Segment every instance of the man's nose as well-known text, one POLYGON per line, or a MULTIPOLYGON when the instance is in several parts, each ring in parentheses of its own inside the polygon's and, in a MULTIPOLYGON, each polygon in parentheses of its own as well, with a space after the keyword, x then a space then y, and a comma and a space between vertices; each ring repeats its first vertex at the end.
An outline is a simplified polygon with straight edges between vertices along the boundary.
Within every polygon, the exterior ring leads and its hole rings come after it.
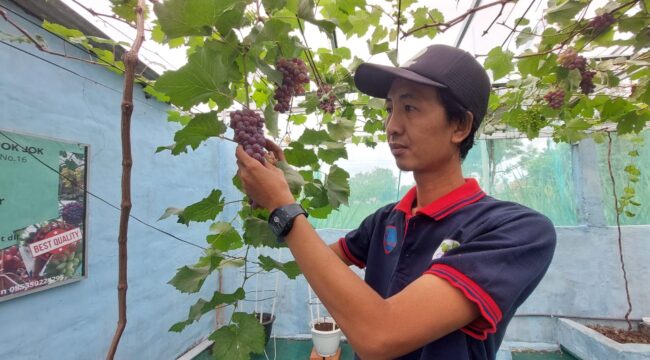
POLYGON ((401 133, 403 126, 401 119, 401 116, 395 112, 392 112, 387 120, 386 127, 386 132, 388 136, 395 135, 401 133))

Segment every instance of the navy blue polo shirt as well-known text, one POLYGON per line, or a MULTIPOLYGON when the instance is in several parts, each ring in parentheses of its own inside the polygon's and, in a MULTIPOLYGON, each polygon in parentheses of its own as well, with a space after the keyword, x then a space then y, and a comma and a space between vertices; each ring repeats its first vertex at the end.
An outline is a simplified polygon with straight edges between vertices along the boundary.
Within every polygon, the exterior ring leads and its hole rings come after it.
POLYGON ((555 229, 549 219, 537 212, 516 203, 497 200, 485 194, 474 179, 466 179, 466 183, 413 214, 412 209, 416 199, 416 187, 412 188, 400 202, 387 205, 365 219, 357 230, 352 231, 339 241, 344 254, 353 264, 365 269, 365 281, 385 299, 394 295, 421 276, 438 276, 462 291, 467 298, 478 306, 481 316, 466 326, 398 359, 431 360, 494 359, 508 324, 517 309, 531 293, 543 277, 551 261, 556 241, 555 229))

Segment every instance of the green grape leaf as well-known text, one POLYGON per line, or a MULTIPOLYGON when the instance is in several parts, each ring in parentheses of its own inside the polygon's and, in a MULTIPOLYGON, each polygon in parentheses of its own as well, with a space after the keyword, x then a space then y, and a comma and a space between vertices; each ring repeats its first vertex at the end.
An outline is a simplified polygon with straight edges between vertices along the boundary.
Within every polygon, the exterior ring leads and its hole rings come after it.
POLYGON ((573 18, 590 2, 578 0, 567 0, 557 5, 547 8, 545 19, 552 23, 556 23, 562 26, 570 25, 573 22, 573 18))
POLYGON ((261 255, 257 258, 260 262, 262 268, 266 271, 271 271, 275 269, 279 270, 286 274, 289 279, 295 279, 301 272, 297 265, 296 261, 291 261, 284 263, 278 261, 268 256, 261 255))
POLYGON ((291 114, 288 120, 295 125, 301 125, 305 123, 307 119, 307 116, 303 114, 291 114))
POLYGON ((174 147, 174 144, 170 144, 172 145, 161 146, 157 147, 155 151, 155 153, 159 153, 166 150, 172 151, 174 147))
POLYGON ((165 212, 160 217, 158 220, 159 221, 167 218, 173 215, 179 216, 178 215, 182 214, 182 213, 184 209, 172 207, 170 207, 165 210, 165 212))
POLYGON ((264 110, 264 116, 265 124, 266 128, 271 135, 272 136, 277 138, 279 130, 278 125, 278 114, 274 110, 272 104, 267 104, 264 110))
POLYGON ((325 185, 327 189, 327 192, 330 205, 334 208, 338 208, 340 204, 348 205, 348 200, 350 192, 349 179, 349 174, 344 170, 335 165, 330 168, 330 171, 327 177, 325 185))
POLYGON ((261 354, 264 350, 264 329, 257 318, 254 315, 238 312, 232 314, 231 325, 222 327, 211 334, 208 339, 215 341, 213 348, 213 359, 218 360, 250 360, 250 353, 261 354))
POLYGON ((293 141, 295 142, 289 143, 290 147, 284 150, 285 156, 289 164, 299 167, 310 165, 318 162, 318 158, 315 153, 313 149, 305 149, 301 143, 293 141))
POLYGON ((325 130, 315 130, 306 128, 303 133, 297 141, 302 144, 309 145, 318 145, 323 142, 333 140, 329 136, 325 130))
POLYGON ((154 89, 167 95, 172 103, 186 110, 195 105, 206 102, 210 99, 215 100, 221 109, 226 108, 232 104, 233 95, 228 86, 233 81, 240 80, 242 76, 234 58, 237 54, 227 45, 221 45, 211 42, 196 50, 189 58, 187 63, 176 71, 168 71, 159 77, 155 84, 154 89))
POLYGON ((230 223, 222 222, 211 224, 210 229, 214 234, 206 236, 206 241, 210 244, 212 248, 222 251, 227 251, 237 249, 244 245, 241 237, 238 232, 234 229, 230 223))
POLYGON ((306 197, 309 197, 309 206, 315 208, 320 208, 329 205, 329 202, 326 189, 322 185, 314 183, 307 183, 304 188, 306 197))
POLYGON ((176 155, 187 152, 187 146, 190 146, 195 151, 201 143, 211 137, 218 137, 225 133, 227 129, 226 125, 218 119, 218 113, 214 111, 213 112, 205 113, 194 116, 186 126, 175 134, 174 139, 176 146, 172 149, 172 154, 176 155))
POLYGON ((633 112, 629 112, 619 119, 617 125, 617 130, 618 134, 634 133, 638 133, 643 130, 649 118, 647 113, 640 116, 637 112, 631 111, 633 112))
POLYGON ((162 29, 162 28, 157 20, 156 20, 152 22, 154 25, 151 32, 151 39, 160 44, 164 43, 165 39, 165 34, 162 29))
POLYGON ((275 235, 271 230, 267 222, 261 219, 253 217, 247 217, 244 222, 244 242, 255 247, 266 246, 272 248, 286 247, 286 244, 278 242, 275 235))
POLYGON ((174 38, 195 35, 202 35, 206 36, 211 34, 213 26, 217 25, 222 22, 228 22, 230 26, 232 19, 228 19, 234 15, 228 11, 240 9, 244 6, 243 2, 236 0, 169 0, 162 2, 156 2, 154 5, 154 11, 164 33, 170 38, 174 38))
POLYGON ((300 194, 305 183, 305 181, 300 173, 297 171, 286 162, 284 161, 278 161, 275 166, 282 170, 285 178, 288 184, 292 194, 296 196, 300 194))
POLYGON ((186 293, 195 293, 200 290, 205 280, 210 273, 210 267, 193 267, 183 266, 177 270, 176 275, 167 283, 172 285, 181 292, 186 293))
POLYGON ((214 220, 219 213, 223 210, 224 204, 224 200, 222 197, 222 192, 217 189, 213 189, 209 196, 198 202, 186 207, 183 212, 179 217, 178 222, 187 225, 190 221, 203 222, 210 220, 214 220))
POLYGON ((503 77, 509 73, 514 69, 513 60, 513 54, 509 51, 504 52, 501 47, 495 47, 489 52, 484 64, 485 68, 491 70, 493 75, 493 80, 497 80, 503 77))
POLYGON ((369 50, 371 55, 375 55, 381 53, 383 53, 389 51, 389 42, 375 43, 368 42, 368 44, 369 50))
POLYGON ((76 29, 68 28, 62 25, 54 23, 44 20, 41 26, 46 30, 60 36, 65 38, 75 43, 89 45, 86 37, 84 33, 76 29))
MULTIPOLYGON (((444 16, 439 10, 428 7, 421 7, 411 12, 413 23, 413 27, 408 31, 413 31, 414 29, 419 28, 425 25, 440 23, 444 23, 444 16)), ((416 38, 420 38, 425 37, 433 38, 437 35, 438 31, 437 27, 433 26, 432 27, 424 28, 413 33, 416 38)))
POLYGON ((154 86, 148 85, 144 88, 144 92, 152 96, 158 100, 159 101, 165 103, 170 101, 169 96, 168 96, 161 92, 154 89, 154 86))
POLYGON ((335 140, 343 141, 350 138, 354 132, 355 121, 343 118, 336 118, 336 120, 327 124, 328 131, 330 136, 335 140))
POLYGON ((170 122, 176 122, 184 126, 188 125, 189 123, 192 119, 192 117, 187 115, 181 114, 180 112, 173 110, 168 110, 167 112, 168 116, 167 120, 170 122))
POLYGON ((535 35, 530 27, 523 28, 516 38, 515 43, 516 41, 516 46, 519 47, 526 44, 533 39, 534 39, 535 35))
POLYGON ((282 9, 285 5, 287 2, 287 0, 262 0, 262 4, 267 13, 271 13, 275 10, 282 9))
MULTIPOLYGON (((137 6, 137 0, 111 0, 111 9, 114 14, 121 18, 130 22, 136 22, 136 12, 135 10, 137 6)), ((145 5, 144 13, 146 19, 147 8, 145 5)))
POLYGON ((212 248, 207 248, 204 253, 204 256, 200 257, 196 264, 191 267, 196 268, 208 268, 210 272, 218 268, 225 259, 221 256, 221 252, 212 248))
POLYGON ((179 322, 174 325, 168 330, 174 332, 180 332, 187 326, 200 319, 205 314, 213 310, 218 306, 228 304, 233 304, 236 302, 245 298, 245 293, 243 288, 238 288, 233 294, 226 294, 216 291, 214 293, 210 301, 207 301, 203 299, 199 299, 195 304, 190 307, 187 320, 179 322))
POLYGON ((318 157, 326 163, 329 164, 334 164, 338 160, 342 158, 347 159, 348 154, 343 143, 325 142, 322 144, 326 148, 318 148, 318 157))

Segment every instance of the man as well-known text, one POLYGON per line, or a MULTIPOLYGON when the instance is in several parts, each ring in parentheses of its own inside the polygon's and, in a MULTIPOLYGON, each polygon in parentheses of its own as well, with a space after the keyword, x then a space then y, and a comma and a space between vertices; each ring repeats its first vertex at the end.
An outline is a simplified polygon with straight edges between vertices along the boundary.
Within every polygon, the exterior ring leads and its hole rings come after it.
MULTIPOLYGON (((360 359, 494 359, 508 323, 517 309, 539 283, 550 263, 555 245, 555 228, 545 216, 518 204, 499 201, 485 195, 475 180, 462 178, 461 162, 473 144, 475 132, 486 112, 490 86, 486 72, 470 54, 450 46, 432 45, 399 68, 362 63, 354 76, 359 91, 385 99, 389 117, 385 122, 388 141, 398 167, 404 171, 412 171, 416 184, 400 202, 383 207, 363 221, 359 228, 328 248, 319 237, 295 202, 280 171, 269 164, 263 165, 251 158, 239 146, 236 152, 242 184, 248 195, 260 205, 272 211, 269 222, 276 233, 283 237, 308 281, 347 337, 360 359), (366 268, 365 283, 347 267, 352 264, 366 268)), ((282 159, 283 155, 278 146, 268 141, 268 148, 282 159)))

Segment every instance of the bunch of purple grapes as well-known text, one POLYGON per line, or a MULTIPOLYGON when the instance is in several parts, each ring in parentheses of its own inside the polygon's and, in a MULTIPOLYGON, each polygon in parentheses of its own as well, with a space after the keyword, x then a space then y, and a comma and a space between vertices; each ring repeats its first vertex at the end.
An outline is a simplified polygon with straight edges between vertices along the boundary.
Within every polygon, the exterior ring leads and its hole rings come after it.
POLYGON ((84 208, 82 204, 78 202, 72 202, 63 206, 61 214, 63 219, 66 223, 78 226, 83 222, 84 218, 84 208))
POLYGON ((593 92, 595 88, 595 86, 593 83, 593 78, 596 73, 595 71, 590 71, 586 70, 581 72, 581 76, 582 76, 580 84, 581 89, 584 95, 585 94, 589 94, 593 92))
POLYGON ((604 13, 604 14, 594 17, 589 23, 587 27, 589 29, 595 34, 600 34, 608 28, 614 23, 617 22, 615 18, 612 14, 608 13, 604 13))
POLYGON ((582 56, 578 55, 574 49, 569 48, 563 52, 558 57, 558 63, 564 68, 569 70, 578 69, 581 75, 581 80, 580 85, 581 89, 584 94, 590 94, 595 90, 595 86, 593 83, 593 78, 596 73, 593 71, 587 70, 587 60, 582 56))
POLYGON ((248 155, 263 163, 265 162, 265 152, 266 138, 265 140, 263 129, 265 121, 261 116, 254 111, 249 109, 245 109, 240 111, 235 111, 230 113, 230 127, 235 131, 234 139, 237 143, 243 146, 248 155))
POLYGON ((336 97, 332 91, 332 86, 328 84, 322 84, 317 91, 317 96, 319 99, 319 106, 324 112, 329 113, 334 113, 335 109, 335 103, 336 97))
POLYGON ((303 95, 305 92, 304 85, 309 83, 309 78, 306 65, 300 58, 287 59, 281 58, 276 62, 276 69, 282 73, 283 77, 282 85, 275 89, 274 99, 278 102, 277 103, 274 108, 275 111, 283 113, 289 110, 291 98, 296 95, 303 95))
POLYGON ((563 89, 557 89, 555 90, 549 91, 544 97, 544 98, 547 102, 549 106, 550 107, 554 109, 560 109, 564 103, 564 99, 565 93, 563 89))
POLYGON ((558 57, 558 63, 564 68, 569 70, 578 69, 583 72, 586 67, 587 63, 586 58, 577 54, 576 50, 570 48, 562 52, 558 57))

